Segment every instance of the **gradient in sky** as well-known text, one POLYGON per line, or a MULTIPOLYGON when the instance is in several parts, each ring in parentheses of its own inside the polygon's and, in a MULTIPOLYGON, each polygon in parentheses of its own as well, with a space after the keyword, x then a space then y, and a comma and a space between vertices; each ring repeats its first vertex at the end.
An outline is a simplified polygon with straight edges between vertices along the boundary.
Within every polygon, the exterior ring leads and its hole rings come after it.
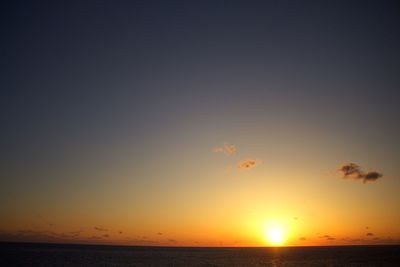
POLYGON ((387 244, 400 242, 400 151, 399 147, 400 81, 400 9, 397 1, 52 1, 14 1, 3 7, 3 40, 1 110, 0 240, 145 245, 200 246, 253 246, 278 245, 271 240, 277 237, 283 245, 387 244), (366 179, 374 171, 376 179, 366 179))

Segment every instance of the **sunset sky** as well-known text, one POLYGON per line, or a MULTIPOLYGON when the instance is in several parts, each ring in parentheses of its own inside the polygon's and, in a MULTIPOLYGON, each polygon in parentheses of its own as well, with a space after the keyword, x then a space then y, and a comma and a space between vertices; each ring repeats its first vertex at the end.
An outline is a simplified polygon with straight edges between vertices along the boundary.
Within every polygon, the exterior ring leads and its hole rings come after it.
POLYGON ((178 246, 299 246, 322 245, 400 244, 400 9, 397 1, 217 1, 13 1, 3 8, 3 37, 0 150, 0 241, 23 241, 178 246))

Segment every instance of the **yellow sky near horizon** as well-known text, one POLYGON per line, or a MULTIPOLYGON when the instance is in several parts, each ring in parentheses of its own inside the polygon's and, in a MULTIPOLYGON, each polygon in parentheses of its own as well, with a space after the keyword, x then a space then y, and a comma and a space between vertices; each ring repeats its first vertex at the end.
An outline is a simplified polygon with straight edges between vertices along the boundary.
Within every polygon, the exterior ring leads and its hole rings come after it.
MULTIPOLYGON (((36 195, 27 202, 21 199, 19 203, 13 203, 13 210, 8 211, 10 216, 0 222, 2 240, 95 243, 134 245, 195 246, 273 246, 277 245, 296 246, 398 243, 400 239, 399 223, 400 216, 396 210, 400 199, 390 177, 381 177, 376 181, 364 183, 354 177, 343 178, 338 165, 327 171, 307 170, 294 163, 291 169, 273 168, 268 160, 261 160, 262 157, 243 157, 239 148, 232 144, 223 144, 220 149, 211 149, 205 153, 215 163, 212 168, 197 167, 197 173, 187 171, 193 167, 190 160, 182 158, 182 164, 189 164, 183 169, 176 170, 165 163, 163 172, 169 179, 155 180, 149 179, 148 183, 139 184, 130 178, 129 170, 119 171, 118 187, 107 186, 108 178, 90 192, 75 188, 72 195, 53 195, 55 202, 47 202, 48 195, 41 197, 36 195), (276 228, 282 233, 281 242, 273 242, 268 232, 276 228), (185 181, 189 172, 191 182, 185 181), (107 201, 100 201, 99 194, 107 201)), ((104 176, 114 175, 111 171, 104 176)))

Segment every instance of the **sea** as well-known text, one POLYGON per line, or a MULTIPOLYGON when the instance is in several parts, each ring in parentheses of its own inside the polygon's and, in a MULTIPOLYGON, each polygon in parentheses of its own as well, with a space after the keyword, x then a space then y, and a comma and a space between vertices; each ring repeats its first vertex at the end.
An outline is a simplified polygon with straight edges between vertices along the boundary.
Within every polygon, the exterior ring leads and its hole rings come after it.
POLYGON ((124 266, 139 267, 145 266, 156 267, 160 266, 183 267, 199 266, 218 267, 232 266, 243 267, 256 266, 289 267, 301 266, 314 267, 325 266, 329 267, 338 266, 350 267, 359 266, 365 267, 374 266, 400 266, 400 245, 376 246, 337 246, 315 247, 243 248, 165 247, 142 247, 94 245, 49 244, 27 243, 0 243, 0 266, 4 267, 13 266, 62 266, 66 267, 73 266, 111 266, 120 267, 124 266))

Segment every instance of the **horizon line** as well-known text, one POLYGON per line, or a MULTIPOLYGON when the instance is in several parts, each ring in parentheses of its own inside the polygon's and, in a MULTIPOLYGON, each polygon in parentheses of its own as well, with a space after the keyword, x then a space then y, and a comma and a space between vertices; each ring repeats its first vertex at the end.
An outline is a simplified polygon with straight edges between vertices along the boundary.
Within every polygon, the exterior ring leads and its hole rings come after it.
POLYGON ((382 244, 353 244, 323 245, 308 245, 298 246, 294 245, 290 246, 187 246, 183 245, 179 246, 152 245, 127 245, 119 244, 79 243, 69 243, 47 242, 38 242, 4 241, 0 241, 0 246, 5 245, 44 245, 73 246, 91 246, 114 247, 137 248, 200 248, 219 249, 217 248, 239 249, 243 248, 244 249, 262 249, 264 248, 269 249, 292 248, 309 248, 340 247, 366 247, 389 246, 400 246, 400 243, 396 243, 388 244, 390 243, 382 244))

